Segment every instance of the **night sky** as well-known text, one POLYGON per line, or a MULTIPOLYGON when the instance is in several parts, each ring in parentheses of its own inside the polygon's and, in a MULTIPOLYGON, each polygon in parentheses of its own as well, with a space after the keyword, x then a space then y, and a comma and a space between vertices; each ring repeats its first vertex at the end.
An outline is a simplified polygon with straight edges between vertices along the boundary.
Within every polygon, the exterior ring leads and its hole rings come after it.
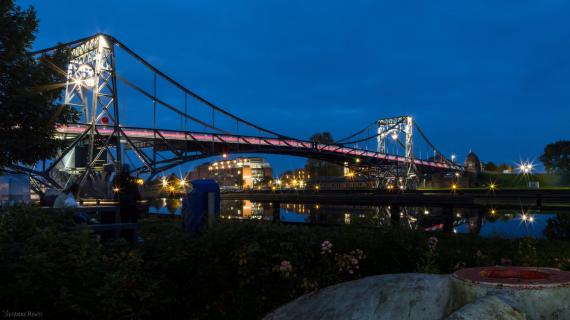
MULTIPOLYGON (((406 114, 412 115, 434 143, 448 156, 455 152, 460 160, 472 149, 484 161, 513 163, 526 158, 538 158, 547 143, 570 138, 570 96, 570 0, 512 1, 296 1, 76 1, 18 1, 21 6, 35 5, 40 19, 40 30, 34 47, 38 49, 101 32, 111 34, 178 81, 224 108, 257 124, 294 137, 305 138, 318 131, 331 131, 336 138, 341 138, 367 125, 375 119, 406 114)), ((305 161, 296 157, 269 157, 278 172, 303 165, 305 161)), ((137 99, 122 93, 126 101, 137 99)))

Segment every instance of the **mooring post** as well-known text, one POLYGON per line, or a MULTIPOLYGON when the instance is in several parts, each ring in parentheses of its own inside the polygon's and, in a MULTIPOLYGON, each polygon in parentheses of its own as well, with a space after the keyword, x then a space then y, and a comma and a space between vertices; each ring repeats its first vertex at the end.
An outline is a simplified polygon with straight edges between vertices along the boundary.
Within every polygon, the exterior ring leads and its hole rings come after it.
POLYGON ((279 224, 281 219, 280 212, 280 202, 273 202, 272 212, 273 214, 273 222, 279 224))
POLYGON ((444 222, 443 231, 446 232, 452 232, 453 230, 453 224, 454 220, 453 213, 453 207, 448 205, 443 207, 443 213, 442 211, 444 222))
POLYGON ((478 207, 476 226, 476 234, 479 234, 481 230, 483 222, 483 220, 486 214, 486 208, 482 207, 480 207, 479 209, 478 207))
POLYGON ((536 204, 537 210, 541 211, 542 209, 542 197, 541 193, 537 193, 536 204))
POLYGON ((400 221, 401 209, 400 205, 396 204, 397 205, 392 205, 389 207, 390 213, 390 219, 392 224, 395 225, 399 224, 400 221))
POLYGON ((215 223, 215 202, 216 196, 214 192, 209 192, 208 195, 207 211, 208 215, 207 219, 208 221, 208 226, 213 226, 215 223))

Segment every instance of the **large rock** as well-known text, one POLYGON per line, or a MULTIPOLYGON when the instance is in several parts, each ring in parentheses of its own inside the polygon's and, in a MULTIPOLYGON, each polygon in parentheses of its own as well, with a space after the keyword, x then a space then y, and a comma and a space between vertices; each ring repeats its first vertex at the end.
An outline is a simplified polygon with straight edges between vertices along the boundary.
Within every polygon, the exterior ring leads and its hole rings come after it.
POLYGON ((283 306, 268 315, 265 319, 283 320, 288 319, 344 319, 422 319, 429 320, 442 319, 445 315, 449 297, 449 276, 445 275, 415 274, 392 274, 364 278, 359 280, 343 283, 326 288, 315 293, 303 296, 294 301, 283 306))
POLYGON ((471 303, 464 306, 450 315, 446 320, 478 320, 483 319, 506 320, 523 320, 527 319, 524 314, 512 306, 513 302, 506 298, 507 297, 491 295, 480 298, 471 303))
POLYGON ((265 319, 285 320, 290 319, 435 319, 461 320, 482 319, 512 320, 529 319, 551 320, 570 319, 570 273, 555 269, 514 267, 508 268, 491 267, 464 269, 451 275, 407 274, 395 274, 369 277, 354 281, 338 284, 299 298, 281 307, 267 315, 265 319))

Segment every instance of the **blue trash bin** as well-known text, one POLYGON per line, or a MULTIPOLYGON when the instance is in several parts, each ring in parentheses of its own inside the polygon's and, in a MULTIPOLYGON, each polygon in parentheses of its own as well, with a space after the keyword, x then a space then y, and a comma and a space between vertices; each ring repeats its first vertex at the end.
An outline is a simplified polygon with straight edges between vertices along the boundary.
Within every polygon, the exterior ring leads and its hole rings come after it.
POLYGON ((183 218, 182 225, 183 229, 187 232, 192 233, 199 231, 207 224, 208 214, 208 193, 214 193, 214 213, 218 214, 220 210, 220 191, 218 183, 216 181, 209 179, 204 179, 202 180, 192 180, 191 183, 193 187, 192 191, 189 192, 183 200, 182 209, 183 218))

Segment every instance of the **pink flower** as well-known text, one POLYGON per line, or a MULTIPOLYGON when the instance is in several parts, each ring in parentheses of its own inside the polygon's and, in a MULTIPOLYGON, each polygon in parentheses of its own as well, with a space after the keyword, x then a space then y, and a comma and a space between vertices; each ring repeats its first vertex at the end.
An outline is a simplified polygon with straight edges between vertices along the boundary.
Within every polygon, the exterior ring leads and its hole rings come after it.
POLYGON ((333 246, 331 242, 327 240, 325 240, 321 245, 321 254, 323 255, 328 253, 332 253, 332 248, 333 246))
POLYGON ((280 265, 279 270, 286 273, 292 272, 292 266, 290 262, 291 261, 283 260, 280 265))
POLYGON ((435 250, 438 242, 438 238, 431 236, 428 240, 428 246, 431 250, 435 250))

